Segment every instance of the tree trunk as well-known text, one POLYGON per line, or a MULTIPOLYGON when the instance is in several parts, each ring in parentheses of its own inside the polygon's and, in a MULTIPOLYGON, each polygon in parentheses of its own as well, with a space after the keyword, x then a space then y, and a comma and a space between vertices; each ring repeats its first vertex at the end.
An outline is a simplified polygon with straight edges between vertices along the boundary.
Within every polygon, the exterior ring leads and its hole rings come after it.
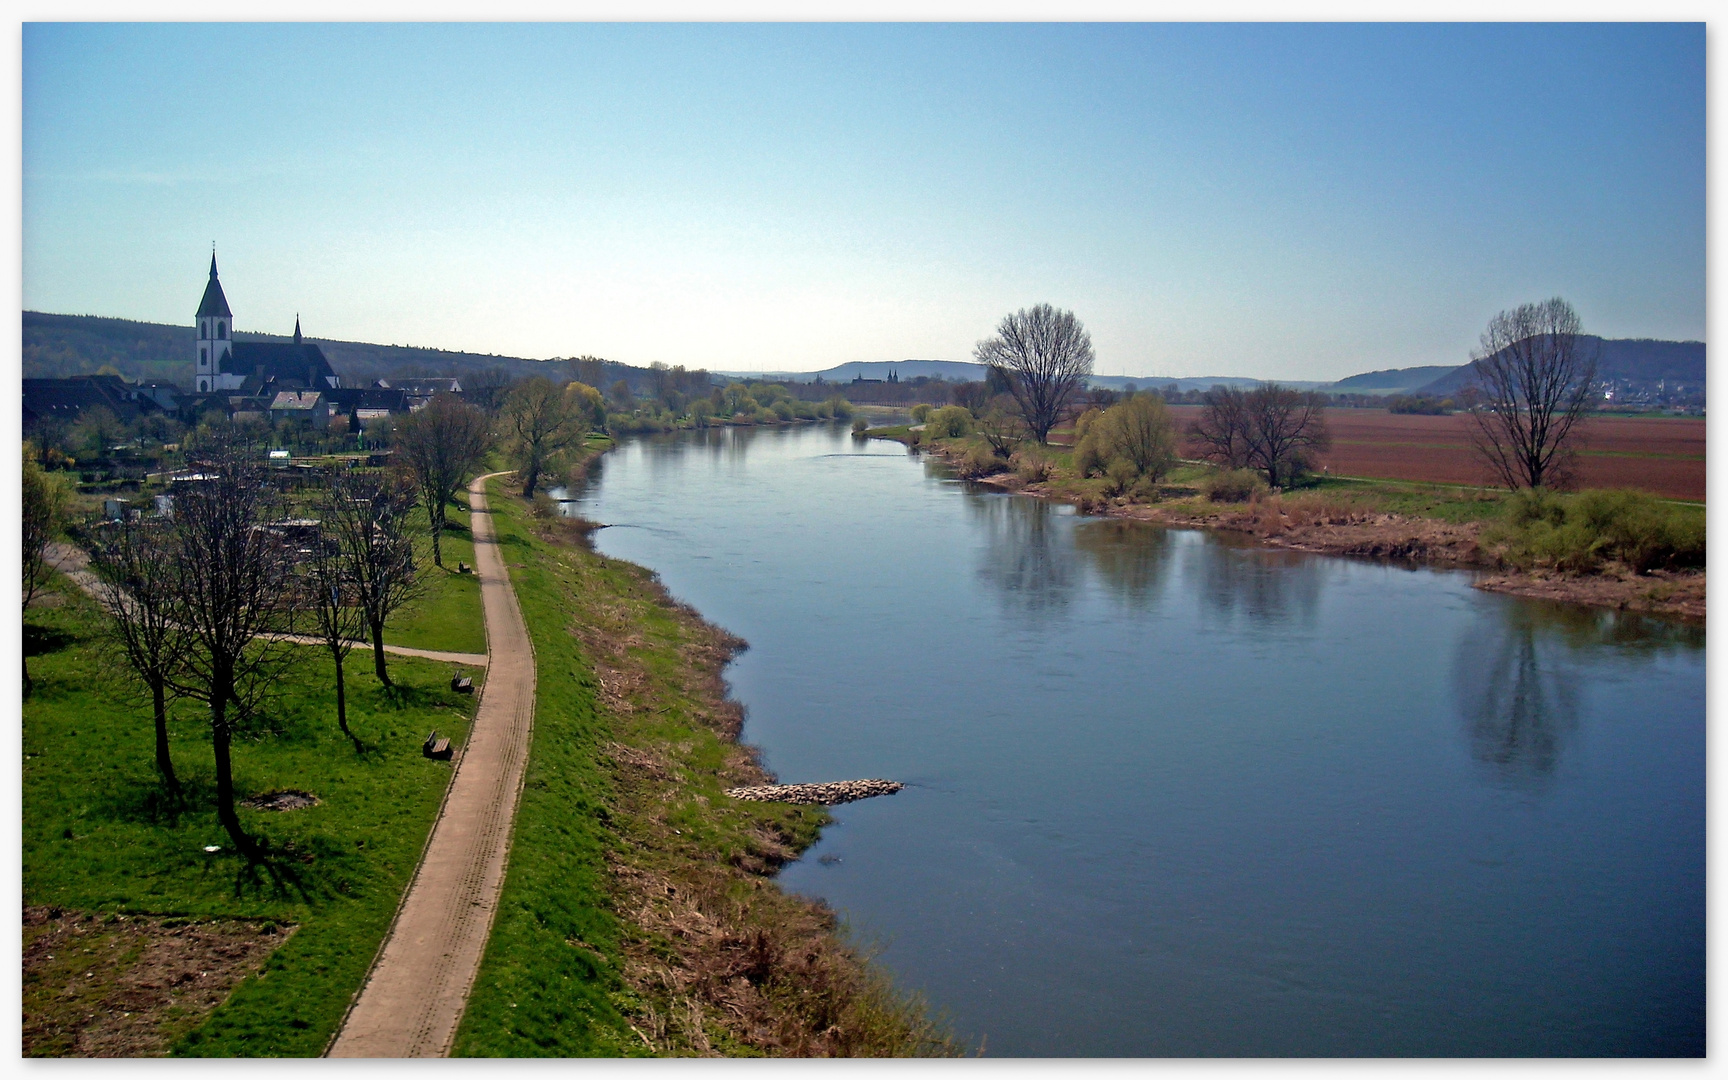
POLYGON ((373 651, 375 674, 379 681, 387 687, 393 686, 387 672, 384 645, 382 638, 383 630, 383 621, 369 619, 373 651))
POLYGON ((256 854, 256 846, 242 828, 235 810, 230 748, 231 736, 226 719, 227 692, 212 693, 211 717, 214 753, 217 772, 217 810, 219 820, 237 850, 250 857, 256 854))
POLYGON ((33 683, 29 673, 27 656, 22 658, 23 680, 23 695, 26 697, 30 696, 33 688, 33 683))
POLYGON ((361 741, 352 733, 348 726, 346 717, 344 657, 340 651, 333 650, 336 674, 336 694, 339 726, 344 735, 349 738, 358 753, 362 748, 361 741))
POLYGON ((433 519, 431 528, 434 548, 434 564, 442 569, 443 565, 441 559, 441 535, 444 524, 444 514, 441 506, 433 519))
POLYGON ((165 687, 161 679, 152 679, 152 687, 155 734, 155 752, 156 768, 170 791, 178 794, 179 786, 170 755, 167 724, 165 687))

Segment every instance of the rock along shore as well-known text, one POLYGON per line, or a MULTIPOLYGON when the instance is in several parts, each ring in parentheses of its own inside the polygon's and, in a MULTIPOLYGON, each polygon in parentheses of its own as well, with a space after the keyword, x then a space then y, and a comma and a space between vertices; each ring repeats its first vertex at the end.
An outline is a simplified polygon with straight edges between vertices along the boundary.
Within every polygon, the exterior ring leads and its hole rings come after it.
POLYGON ((800 804, 834 805, 876 796, 892 794, 902 789, 902 783, 880 779, 864 779, 829 783, 755 786, 728 789, 726 794, 733 798, 750 801, 773 801, 800 804))

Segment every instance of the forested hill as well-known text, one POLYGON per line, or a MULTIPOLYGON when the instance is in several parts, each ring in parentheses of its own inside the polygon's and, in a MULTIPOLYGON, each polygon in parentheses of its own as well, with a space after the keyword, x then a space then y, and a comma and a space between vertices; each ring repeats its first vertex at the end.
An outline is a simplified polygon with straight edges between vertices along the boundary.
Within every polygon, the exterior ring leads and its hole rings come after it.
MULTIPOLYGON (((23 315, 23 377, 60 377, 95 373, 106 365, 130 380, 158 380, 190 386, 196 341, 193 327, 157 324, 105 317, 61 315, 26 311, 23 315)), ((560 363, 548 369, 545 361, 415 347, 329 340, 309 337, 305 340, 318 344, 347 385, 365 385, 380 377, 470 376, 500 368, 513 378, 542 373, 565 379, 568 366, 560 363)), ((606 363, 607 375, 635 383, 634 373, 648 370, 606 363)), ((237 341, 288 341, 288 337, 236 331, 237 341)))
MULTIPOLYGON (((1675 383, 1702 394, 1706 379, 1706 347, 1703 342, 1642 339, 1602 339, 1592 335, 1584 338, 1587 347, 1598 349, 1597 380, 1618 382, 1635 388, 1647 388, 1659 382, 1668 384, 1671 392, 1675 383)), ((1471 368, 1466 364, 1419 388, 1420 392, 1442 397, 1457 393, 1472 381, 1471 368)))

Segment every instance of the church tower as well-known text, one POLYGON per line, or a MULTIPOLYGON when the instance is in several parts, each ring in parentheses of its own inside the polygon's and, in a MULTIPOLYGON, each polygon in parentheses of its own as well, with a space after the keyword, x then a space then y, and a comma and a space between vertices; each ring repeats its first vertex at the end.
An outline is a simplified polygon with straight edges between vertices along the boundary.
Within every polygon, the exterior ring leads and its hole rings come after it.
POLYGON ((228 358, 232 348, 232 315, 219 281, 215 256, 213 250, 208 283, 195 317, 198 335, 195 384, 198 392, 207 392, 219 388, 224 359, 228 358))

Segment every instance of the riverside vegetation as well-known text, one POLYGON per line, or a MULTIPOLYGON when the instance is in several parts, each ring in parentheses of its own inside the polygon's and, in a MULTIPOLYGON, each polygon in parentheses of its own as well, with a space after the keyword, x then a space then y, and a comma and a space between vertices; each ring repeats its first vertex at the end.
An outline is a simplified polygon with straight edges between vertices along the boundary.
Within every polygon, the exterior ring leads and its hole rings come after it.
POLYGON ((855 429, 857 435, 897 440, 947 461, 963 479, 1071 503, 1085 513, 1247 533, 1269 544, 1313 551, 1383 557, 1492 570, 1477 583, 1486 589, 1699 619, 1704 617, 1705 520, 1703 506, 1673 502, 1636 490, 1590 490, 1573 493, 1337 478, 1298 469, 1280 490, 1269 487, 1264 471, 1198 460, 1204 445, 1178 431, 1154 394, 1140 394, 1104 409, 1087 409, 1070 426, 1056 429, 1049 445, 1002 438, 964 408, 914 409, 913 424, 855 429))

